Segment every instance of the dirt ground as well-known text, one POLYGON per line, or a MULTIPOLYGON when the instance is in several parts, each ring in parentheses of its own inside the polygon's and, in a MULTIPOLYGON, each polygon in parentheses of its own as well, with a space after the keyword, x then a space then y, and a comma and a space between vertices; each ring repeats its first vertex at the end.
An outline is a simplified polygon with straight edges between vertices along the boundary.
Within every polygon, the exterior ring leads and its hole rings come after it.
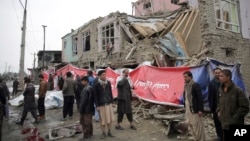
MULTIPOLYGON (((23 106, 17 107, 10 106, 10 117, 8 121, 4 118, 2 131, 3 133, 3 141, 49 141, 48 135, 49 133, 49 129, 57 127, 61 127, 70 125, 75 124, 79 124, 79 114, 74 106, 74 112, 73 119, 69 119, 65 122, 59 121, 62 116, 62 108, 49 110, 46 110, 46 121, 38 124, 33 124, 34 119, 29 112, 27 118, 25 121, 23 126, 16 125, 15 122, 21 115, 22 107, 23 106)), ((116 122, 113 123, 112 128, 112 132, 115 136, 115 138, 108 137, 104 139, 100 139, 101 131, 99 123, 93 120, 94 132, 94 136, 89 140, 98 141, 107 141, 105 140, 114 141, 125 141, 129 140, 134 141, 161 141, 165 140, 172 141, 177 141, 177 134, 170 134, 170 136, 165 135, 166 128, 160 120, 153 119, 146 119, 140 118, 138 119, 139 123, 135 123, 137 130, 131 130, 129 127, 129 123, 127 119, 125 115, 122 125, 126 130, 117 130, 114 128, 116 122)), ((82 132, 71 137, 66 137, 56 140, 65 141, 78 141, 82 136, 82 132)), ((214 137, 208 136, 206 135, 208 141, 212 141, 214 137)))
MULTIPOLYGON (((76 104, 74 104, 74 110, 73 119, 69 119, 63 122, 59 120, 62 118, 62 108, 46 110, 46 121, 38 124, 33 124, 34 119, 29 112, 23 126, 16 125, 16 121, 21 117, 21 113, 24 106, 17 107, 9 106, 10 115, 8 120, 4 118, 2 130, 2 141, 49 141, 49 129, 53 129, 57 127, 62 127, 75 124, 79 125, 79 114, 76 108, 76 104)), ((94 132, 94 136, 89 140, 94 141, 125 141, 129 140, 134 141, 175 141, 180 140, 176 138, 181 134, 175 134, 173 133, 168 136, 166 134, 167 127, 163 124, 161 120, 158 120, 154 118, 144 119, 143 117, 137 118, 138 123, 134 122, 134 123, 138 130, 133 130, 129 128, 129 123, 125 115, 123 121, 121 125, 126 130, 116 130, 115 127, 116 122, 116 118, 112 125, 112 129, 111 131, 116 138, 112 138, 108 137, 104 139, 100 139, 101 131, 100 127, 100 123, 93 120, 94 132)), ((212 118, 206 114, 204 120, 206 139, 208 141, 212 141, 216 138, 212 118)), ((82 133, 78 133, 71 137, 64 137, 56 140, 63 141, 77 141, 83 137, 82 133)), ((248 119, 248 124, 250 124, 250 113, 248 119)), ((188 139, 181 139, 186 141, 188 139)), ((115 112, 115 118, 117 115, 115 112)))

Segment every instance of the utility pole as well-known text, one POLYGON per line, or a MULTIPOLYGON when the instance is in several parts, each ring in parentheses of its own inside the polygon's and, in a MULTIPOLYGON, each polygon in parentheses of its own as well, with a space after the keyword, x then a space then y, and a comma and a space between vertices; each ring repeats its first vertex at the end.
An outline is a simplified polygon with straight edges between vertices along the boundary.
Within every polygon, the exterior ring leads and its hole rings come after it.
POLYGON ((43 51, 43 58, 42 62, 43 60, 42 64, 42 68, 44 71, 44 67, 45 55, 45 29, 47 26, 46 25, 42 25, 44 32, 44 38, 43 51))
POLYGON ((27 0, 25 0, 25 6, 23 6, 22 2, 19 0, 21 4, 24 9, 23 21, 23 25, 21 29, 22 31, 21 46, 20 64, 19 72, 20 86, 23 91, 24 87, 24 83, 23 80, 25 75, 24 68, 25 51, 25 43, 26 29, 26 25, 27 9, 26 11, 27 4, 27 0))
POLYGON ((7 73, 7 62, 5 62, 5 73, 7 73))
POLYGON ((33 62, 34 60, 33 65, 33 69, 35 69, 36 55, 35 57, 36 53, 34 52, 35 53, 30 55, 34 55, 34 59, 33 62))

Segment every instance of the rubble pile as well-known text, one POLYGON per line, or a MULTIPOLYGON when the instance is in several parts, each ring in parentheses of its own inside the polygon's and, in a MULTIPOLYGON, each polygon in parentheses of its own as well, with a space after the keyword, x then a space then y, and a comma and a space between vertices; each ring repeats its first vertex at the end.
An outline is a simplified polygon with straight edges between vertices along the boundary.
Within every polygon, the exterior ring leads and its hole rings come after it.
MULTIPOLYGON (((188 131, 184 116, 185 110, 183 107, 179 108, 170 106, 154 104, 146 101, 144 101, 141 99, 134 99, 132 103, 133 111, 133 118, 136 123, 139 124, 141 123, 143 119, 152 119, 160 121, 164 126, 165 127, 164 131, 163 131, 165 135, 170 136, 168 135, 173 134, 180 135, 176 137, 182 140, 191 135, 188 131)), ((216 138, 217 135, 216 135, 214 123, 212 116, 213 115, 209 111, 204 113, 203 120, 206 135, 210 138, 216 138)), ((248 114, 245 118, 245 124, 250 124, 250 114, 248 114)))

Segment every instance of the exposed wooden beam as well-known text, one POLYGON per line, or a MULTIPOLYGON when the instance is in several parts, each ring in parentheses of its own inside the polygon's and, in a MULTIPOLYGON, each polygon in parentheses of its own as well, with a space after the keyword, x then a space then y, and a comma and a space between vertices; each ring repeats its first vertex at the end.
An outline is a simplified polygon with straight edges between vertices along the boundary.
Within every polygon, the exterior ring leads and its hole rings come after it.
POLYGON ((198 11, 197 9, 196 14, 189 29, 187 34, 185 38, 185 42, 186 42, 192 29, 197 17, 199 13, 199 9, 198 11))
POLYGON ((134 42, 137 42, 137 40, 131 33, 129 29, 121 20, 120 18, 119 20, 119 24, 128 36, 132 41, 132 42, 136 43, 134 42))

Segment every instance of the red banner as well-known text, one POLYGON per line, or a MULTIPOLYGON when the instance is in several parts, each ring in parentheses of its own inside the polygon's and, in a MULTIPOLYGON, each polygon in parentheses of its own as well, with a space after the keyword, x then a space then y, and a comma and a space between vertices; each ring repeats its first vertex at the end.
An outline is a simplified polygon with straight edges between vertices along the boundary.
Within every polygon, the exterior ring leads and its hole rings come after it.
POLYGON ((56 74, 59 75, 62 73, 63 77, 66 78, 66 74, 67 72, 71 72, 73 76, 74 80, 75 78, 78 74, 81 78, 81 76, 85 76, 87 75, 87 71, 89 70, 85 69, 81 69, 74 66, 70 64, 67 65, 60 69, 56 71, 56 74))
POLYGON ((113 97, 114 98, 118 97, 117 96, 117 92, 118 94, 116 86, 116 80, 119 75, 114 71, 110 68, 107 68, 106 71, 106 76, 107 80, 111 82, 112 91, 113 97))
MULTIPOLYGON (((183 92, 184 83, 183 74, 184 71, 190 70, 190 68, 189 67, 167 68, 159 68, 148 66, 141 66, 130 72, 130 76, 133 83, 134 89, 134 94, 138 97, 144 100, 155 103, 169 105, 177 106, 181 106, 180 103, 183 92)), ((57 76, 58 75, 62 74, 65 78, 66 72, 70 71, 74 75, 74 79, 76 75, 82 76, 87 75, 88 70, 84 69, 80 69, 71 65, 66 65, 66 66, 56 71, 57 76)), ((106 68, 106 75, 107 79, 111 82, 113 97, 116 98, 117 94, 116 81, 119 76, 115 71, 110 68, 106 68)), ((43 74, 46 75, 46 73, 43 74)))
POLYGON ((183 92, 184 85, 183 72, 188 70, 191 69, 187 67, 169 68, 159 68, 148 66, 141 66, 130 73, 130 76, 133 82, 134 87, 135 87, 134 91, 137 96, 145 100, 150 101, 155 103, 172 105, 176 106, 180 106, 180 100, 182 96, 183 92))

